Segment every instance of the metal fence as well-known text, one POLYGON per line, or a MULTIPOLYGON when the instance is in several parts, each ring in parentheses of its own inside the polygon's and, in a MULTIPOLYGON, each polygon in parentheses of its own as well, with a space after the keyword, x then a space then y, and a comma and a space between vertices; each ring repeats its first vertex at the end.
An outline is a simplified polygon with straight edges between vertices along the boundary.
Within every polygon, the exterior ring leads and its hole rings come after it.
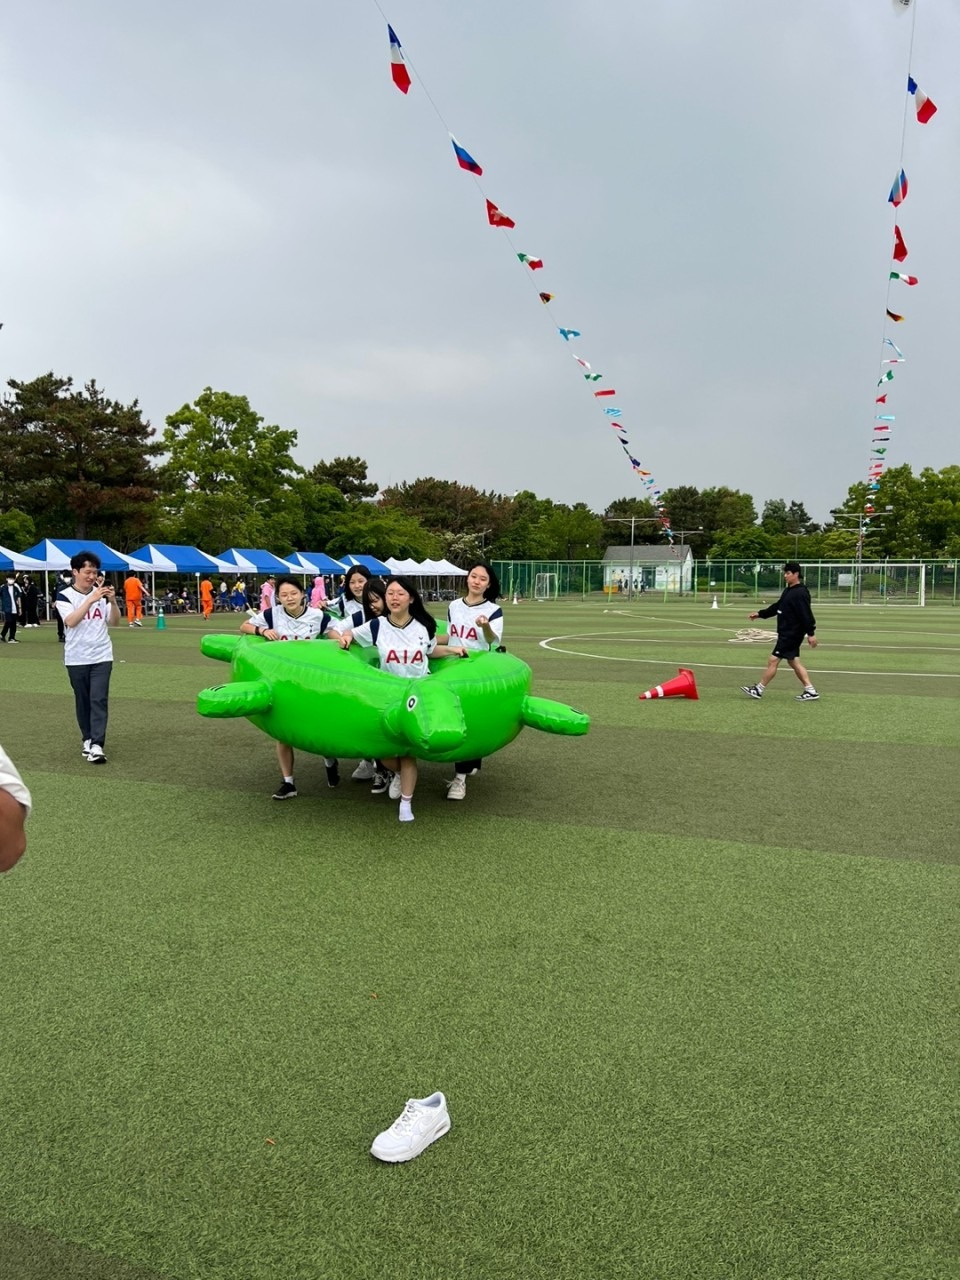
MULTIPOLYGON (((675 580, 668 586, 657 586, 655 566, 646 565, 636 570, 634 583, 617 591, 615 583, 606 586, 603 561, 573 560, 494 561, 505 598, 546 599, 564 597, 621 599, 643 593, 665 596, 715 596, 724 601, 737 596, 752 598, 769 595, 783 588, 782 561, 706 560, 694 561, 691 588, 681 590, 675 580)), ((960 564, 952 560, 857 562, 856 560, 802 562, 804 579, 814 601, 856 604, 914 605, 957 605, 960 598, 960 564)))

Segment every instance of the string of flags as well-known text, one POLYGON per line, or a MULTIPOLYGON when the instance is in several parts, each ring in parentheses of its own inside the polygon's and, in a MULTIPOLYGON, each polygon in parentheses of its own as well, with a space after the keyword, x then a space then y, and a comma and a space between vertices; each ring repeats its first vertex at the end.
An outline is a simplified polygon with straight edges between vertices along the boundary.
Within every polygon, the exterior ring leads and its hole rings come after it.
MULTIPOLYGON (((618 395, 614 389, 595 389, 592 394, 616 434, 622 450, 645 490, 644 496, 651 502, 668 537, 672 540, 669 516, 662 498, 662 492, 651 472, 633 454, 627 427, 620 421, 624 412, 618 405, 603 405, 601 400, 618 395)), ((402 94, 408 95, 412 82, 402 44, 389 21, 387 25, 391 77, 394 85, 402 94)), ((483 176, 484 168, 448 129, 448 134, 458 166, 476 180, 483 176)), ((481 188, 488 224, 507 233, 516 228, 516 221, 488 198, 481 188)), ((534 272, 545 269, 543 259, 531 253, 517 251, 507 234, 507 239, 520 266, 534 272)), ((603 374, 593 371, 591 364, 572 351, 573 360, 583 371, 583 377, 589 387, 602 380, 603 374)), ((581 330, 557 324, 554 328, 565 344, 583 337, 581 330)), ((544 308, 551 308, 557 299, 555 293, 535 287, 535 291, 544 308)), ((427 97, 442 120, 433 100, 427 92, 427 97)), ((924 99, 925 107, 930 100, 924 99)))
MULTIPOLYGON (((896 374, 893 367, 907 363, 904 353, 886 331, 887 325, 899 325, 905 323, 905 315, 891 307, 891 290, 900 284, 911 288, 919 283, 918 277, 896 269, 908 258, 908 248, 900 223, 900 211, 909 193, 909 184, 904 165, 904 152, 907 116, 912 102, 918 124, 928 124, 937 111, 937 106, 919 86, 908 65, 904 118, 899 163, 887 200, 894 210, 892 266, 888 273, 884 333, 882 340, 867 468, 867 490, 859 538, 861 551, 872 518, 876 513, 875 503, 886 467, 888 448, 897 414, 885 411, 896 374)), ((912 0, 892 0, 895 11, 901 14, 911 10, 911 22, 915 25, 916 10, 912 8, 912 0)), ((909 43, 911 52, 913 48, 913 31, 909 43)))

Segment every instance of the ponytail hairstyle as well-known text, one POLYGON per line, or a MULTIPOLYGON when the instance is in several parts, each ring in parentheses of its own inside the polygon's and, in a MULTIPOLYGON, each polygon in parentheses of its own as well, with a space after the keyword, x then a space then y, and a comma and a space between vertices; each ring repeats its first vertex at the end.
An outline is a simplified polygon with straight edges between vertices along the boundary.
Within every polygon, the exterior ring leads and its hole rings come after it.
POLYGON ((488 561, 477 559, 468 564, 467 575, 476 567, 482 568, 489 576, 489 585, 483 593, 483 598, 490 603, 495 603, 502 593, 501 586, 498 576, 488 561))
POLYGON ((397 583, 410 597, 409 611, 411 616, 425 627, 431 640, 435 637, 437 624, 432 615, 428 612, 419 592, 410 578, 399 575, 391 575, 385 581, 385 589, 392 583, 397 583))

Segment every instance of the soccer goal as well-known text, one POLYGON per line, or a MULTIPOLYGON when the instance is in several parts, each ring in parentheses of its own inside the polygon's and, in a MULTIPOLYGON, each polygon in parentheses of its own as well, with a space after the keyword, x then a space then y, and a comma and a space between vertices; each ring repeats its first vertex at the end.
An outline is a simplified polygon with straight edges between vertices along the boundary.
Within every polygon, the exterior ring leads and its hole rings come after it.
POLYGON ((535 600, 540 601, 558 598, 559 591, 558 586, 558 575, 554 573, 537 573, 535 579, 534 596, 535 600))

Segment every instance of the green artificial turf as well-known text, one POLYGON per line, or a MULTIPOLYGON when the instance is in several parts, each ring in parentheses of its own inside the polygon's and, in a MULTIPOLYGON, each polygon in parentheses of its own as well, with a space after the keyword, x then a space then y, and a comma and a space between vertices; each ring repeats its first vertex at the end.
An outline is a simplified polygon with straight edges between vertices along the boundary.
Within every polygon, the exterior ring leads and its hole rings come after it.
POLYGON ((797 681, 783 671, 759 705, 737 689, 761 671, 767 649, 728 643, 743 616, 658 601, 657 618, 607 614, 596 604, 506 606, 508 646, 534 666, 534 690, 589 711, 592 733, 577 741, 527 731, 469 782, 466 803, 444 801, 441 767, 423 768, 411 827, 398 825, 391 802, 348 780, 328 790, 320 761, 298 758, 299 799, 279 806, 272 744, 245 721, 203 721, 191 708, 197 689, 222 681, 225 669, 198 656, 199 622, 173 619, 166 632, 119 633, 107 767, 82 761, 60 651, 45 630, 0 655, 4 742, 35 794, 28 855, 0 884, 0 960, 4 976, 0 1049, 0 1275, 23 1280, 247 1280, 638 1277, 648 1280, 916 1280, 960 1276, 955 1214, 958 1183, 956 982, 960 621, 951 611, 884 611, 885 643, 870 647, 871 614, 836 610, 821 626, 817 704, 796 704, 797 681), (454 1128, 414 1163, 390 1168, 370 1159, 369 1143, 412 1095, 446 1091, 454 1128), (637 701, 637 693, 694 661, 701 700, 637 701), (928 676, 868 676, 882 657, 916 672, 917 648, 943 648, 928 676), (694 649, 685 635, 721 620, 726 629, 694 649), (580 641, 539 642, 592 632, 593 658, 574 655, 580 641), (833 651, 856 631, 864 649, 833 651), (639 625, 657 644, 637 645, 639 625))

